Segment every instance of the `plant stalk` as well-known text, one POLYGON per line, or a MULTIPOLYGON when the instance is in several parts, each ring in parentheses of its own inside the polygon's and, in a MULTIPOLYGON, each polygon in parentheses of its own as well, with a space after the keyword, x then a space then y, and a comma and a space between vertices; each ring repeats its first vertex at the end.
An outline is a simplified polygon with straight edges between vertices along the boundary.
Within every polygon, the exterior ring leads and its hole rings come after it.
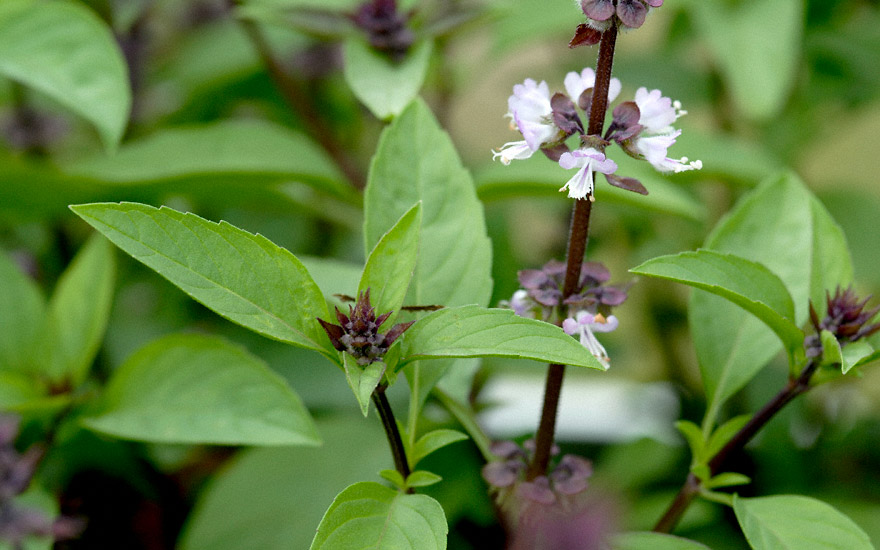
MULTIPOLYGON (((810 380, 820 364, 814 359, 804 368, 796 379, 790 378, 786 385, 751 418, 748 423, 739 430, 708 462, 709 469, 712 476, 718 474, 726 460, 732 453, 741 449, 781 410, 789 403, 797 397, 810 389, 810 380)), ((693 473, 689 473, 687 479, 669 507, 653 529, 654 532, 670 533, 675 527, 693 500, 699 493, 701 489, 701 482, 693 473)))
MULTIPOLYGON (((527 481, 546 474, 555 435, 555 429, 559 400, 566 366, 558 364, 550 364, 547 373, 543 407, 535 442, 535 453, 526 475, 527 481)), ((572 213, 566 261, 566 274, 563 286, 563 300, 575 293, 579 284, 581 267, 585 255, 592 207, 592 196, 587 199, 575 201, 572 213)), ((617 32, 616 23, 603 33, 599 46, 596 74, 596 78, 587 131, 591 135, 601 135, 605 122, 617 32)))
MULTIPOLYGON (((411 472, 408 462, 404 445, 392 410, 385 393, 386 385, 381 384, 376 387, 372 394, 372 399, 377 409, 384 429, 386 433, 396 470, 400 473, 405 481, 411 472)), ((406 492, 413 493, 410 487, 406 492)))

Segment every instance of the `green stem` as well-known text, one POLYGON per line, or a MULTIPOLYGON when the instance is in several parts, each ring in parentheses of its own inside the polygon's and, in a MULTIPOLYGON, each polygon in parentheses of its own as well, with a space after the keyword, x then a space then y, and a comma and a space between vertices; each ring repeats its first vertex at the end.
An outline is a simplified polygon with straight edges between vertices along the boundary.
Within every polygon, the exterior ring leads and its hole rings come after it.
MULTIPOLYGON (((527 480, 532 480, 546 473, 555 436, 555 429, 559 400, 564 377, 565 365, 551 364, 548 368, 541 417, 535 439, 535 454, 525 476, 527 480)), ((569 236, 566 264, 566 274, 563 286, 563 300, 576 292, 580 279, 581 267, 585 254, 589 231, 589 226, 592 207, 592 195, 586 200, 576 200, 573 207, 569 236)), ((602 36, 599 49, 593 97, 587 131, 588 135, 601 135, 605 120, 617 33, 617 25, 612 25, 602 36)))

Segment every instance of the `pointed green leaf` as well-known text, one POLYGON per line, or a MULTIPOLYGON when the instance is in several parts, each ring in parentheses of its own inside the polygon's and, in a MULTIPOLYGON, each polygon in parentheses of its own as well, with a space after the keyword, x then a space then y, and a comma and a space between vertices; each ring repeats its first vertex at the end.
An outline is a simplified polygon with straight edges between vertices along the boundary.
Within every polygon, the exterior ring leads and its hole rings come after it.
POLYGON ((364 367, 358 365, 355 359, 347 353, 343 353, 343 363, 348 384, 355 396, 359 404, 364 417, 368 416, 370 402, 372 394, 380 381, 386 369, 385 364, 380 361, 376 361, 364 367))
POLYGON ((611 550, 709 550, 709 547, 695 541, 678 537, 672 535, 650 532, 631 532, 615 535, 611 540, 611 550))
POLYGON ((706 456, 706 444, 704 441, 702 432, 698 426, 692 422, 684 420, 675 422, 675 427, 684 437, 690 449, 692 456, 692 465, 704 464, 712 457, 706 456))
POLYGON ((33 378, 22 373, 11 371, 0 371, 0 410, 5 411, 15 410, 19 407, 36 401, 46 396, 46 392, 35 382, 33 378))
POLYGON ((734 417, 723 424, 716 429, 709 438, 706 447, 706 454, 708 458, 714 457, 751 419, 752 415, 747 414, 734 417))
POLYGON ((351 37, 344 44, 344 77, 356 97, 378 118, 384 120, 399 115, 417 95, 424 81, 432 48, 431 41, 423 41, 413 46, 399 63, 391 60, 388 56, 374 50, 360 37, 351 37))
POLYGON ((704 481, 703 486, 706 489, 711 489, 750 484, 752 479, 742 474, 731 472, 726 472, 713 477, 707 481, 704 481))
POLYGON ((843 361, 842 349, 840 344, 834 334, 827 330, 822 330, 820 334, 822 349, 822 360, 821 364, 824 366, 838 365, 842 367, 843 361))
POLYGON ((101 343, 109 316, 115 280, 115 259, 113 247, 102 235, 95 234, 85 245, 62 275, 49 303, 46 332, 43 348, 45 355, 43 362, 45 371, 54 381, 69 379, 75 387, 84 380, 101 343))
POLYGON ((114 149, 120 140, 127 125, 131 101, 126 62, 110 30, 91 10, 82 5, 71 2, 38 2, 23 8, 0 12, 0 74, 45 94, 87 120, 96 127, 107 149, 114 149))
POLYGON ((100 156, 71 163, 63 167, 66 173, 105 182, 115 188, 133 188, 161 184, 177 193, 185 190, 212 189, 225 180, 249 183, 267 181, 274 184, 282 180, 302 181, 319 190, 342 197, 351 195, 351 190, 337 167, 320 148, 305 135, 266 121, 250 120, 228 120, 209 124, 167 129, 127 143, 113 156, 100 156))
POLYGON ((424 495, 405 494, 374 482, 360 482, 349 487, 340 493, 330 506, 320 524, 310 550, 333 550, 363 548, 378 550, 445 550, 448 528, 442 507, 436 500, 424 495))
POLYGON ((23 273, 15 263, 4 253, 0 250, 0 371, 11 370, 23 372, 39 369, 34 356, 45 320, 46 304, 37 285, 23 273))
MULTIPOLYGON (((735 255, 762 264, 781 279, 788 291, 794 304, 794 321, 799 327, 807 320, 808 301, 824 294, 825 289, 849 284, 852 274, 851 260, 842 234, 827 212, 794 174, 785 174, 770 179, 742 198, 735 207, 716 227, 706 241, 705 248, 735 255)), ((722 298, 700 291, 693 291, 689 307, 689 320, 709 403, 706 425, 713 423, 723 402, 752 379, 780 349, 779 339, 763 323, 739 307, 722 298)))
POLYGON ((749 543, 754 550, 799 550, 810 548, 829 550, 873 550, 873 546, 864 531, 850 519, 831 506, 818 500, 798 495, 781 495, 776 496, 753 498, 734 498, 734 509, 740 525, 749 543))
POLYGON ((282 379, 261 360, 239 347, 216 337, 192 334, 167 336, 140 349, 115 372, 107 387, 100 413, 83 421, 85 425, 94 430, 122 438, 165 443, 185 443, 239 445, 319 445, 320 440, 310 416, 299 398, 282 379))
POLYGON ((530 359, 542 362, 593 368, 603 370, 602 364, 582 345, 555 325, 517 316, 513 311, 502 309, 488 309, 475 306, 465 306, 435 311, 419 320, 402 336, 402 361, 430 358, 457 357, 486 357, 491 356, 530 359))
POLYGON ((384 469, 379 472, 380 477, 387 480, 399 490, 405 490, 406 486, 406 483, 402 475, 399 471, 392 469, 384 469))
POLYGON ((439 449, 456 442, 469 439, 467 435, 456 430, 446 429, 438 429, 425 434, 416 441, 414 448, 409 455, 410 459, 410 465, 414 467, 424 458, 439 449))
POLYGON ((133 203, 98 203, 72 206, 71 209, 126 252, 166 278, 193 298, 227 319, 268 337, 322 352, 335 362, 339 357, 315 318, 329 318, 325 301, 319 289, 301 262, 289 252, 260 235, 254 235, 224 222, 214 223, 190 213, 184 214, 166 207, 159 208, 133 203))
POLYGON ((402 305, 415 269, 418 254, 421 219, 421 203, 419 202, 406 212, 394 226, 380 239, 367 259, 358 287, 358 293, 365 292, 369 287, 372 304, 378 315, 392 310, 392 314, 383 325, 387 328, 392 325, 402 305))
POLYGON ((875 350, 871 345, 866 342, 856 342, 848 344, 842 348, 842 373, 845 374, 853 368, 862 366, 880 359, 880 350, 875 350))
POLYGON ((629 271, 634 273, 679 282, 712 293, 738 305, 765 323, 780 339, 792 354, 803 346, 804 333, 794 324, 794 304, 785 286, 778 277, 762 265, 731 254, 724 254, 708 250, 700 250, 652 259, 629 271))
POLYGON ((406 487, 424 487, 432 485, 442 481, 442 477, 432 472, 421 470, 414 471, 406 478, 406 487))

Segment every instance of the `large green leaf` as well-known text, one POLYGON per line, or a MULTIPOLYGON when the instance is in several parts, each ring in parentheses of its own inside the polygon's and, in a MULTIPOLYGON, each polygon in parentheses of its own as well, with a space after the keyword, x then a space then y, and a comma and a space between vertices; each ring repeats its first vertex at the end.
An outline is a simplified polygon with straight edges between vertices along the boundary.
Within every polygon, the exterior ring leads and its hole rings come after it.
POLYGON ((802 50, 801 44, 804 22, 804 2, 788 0, 751 0, 747 2, 708 2, 700 0, 688 0, 689 11, 696 19, 696 26, 709 46, 730 89, 733 100, 741 112, 754 120, 767 120, 781 110, 793 85, 802 50))
POLYGON ((400 114, 417 95, 425 78, 432 48, 431 41, 423 41, 413 46, 403 59, 398 63, 371 48, 360 36, 348 38, 344 46, 344 77, 355 95, 377 118, 385 120, 400 114))
POLYGON ((336 497, 322 520, 310 549, 315 550, 363 549, 388 550, 445 550, 448 529, 443 509, 437 501, 425 495, 405 494, 374 482, 361 482, 348 487, 336 497))
POLYGON ((803 347, 804 333, 794 324, 794 305, 786 288, 779 278, 762 265, 730 254, 722 254, 708 249, 654 258, 629 271, 634 273, 679 282, 712 293, 738 305, 762 321, 775 332, 787 350, 793 354, 803 347))
POLYGON ((241 348, 216 337, 189 334, 167 336, 144 347, 127 360, 113 375, 107 388, 100 413, 83 421, 92 429, 122 438, 167 443, 191 443, 241 445, 318 445, 320 439, 309 415, 298 396, 261 360, 241 348))
POLYGON ((491 356, 530 359, 543 362, 593 368, 604 370, 603 366, 587 349, 557 326, 544 322, 517 316, 513 311, 504 309, 486 309, 476 305, 442 309, 425 316, 408 329, 402 338, 401 363, 417 359, 455 357, 486 357, 491 356))
POLYGON ((115 280, 115 259, 113 247, 102 235, 95 234, 85 245, 61 277, 50 301, 47 318, 47 323, 42 350, 44 354, 40 370, 56 381, 69 380, 76 386, 84 380, 102 341, 109 316, 115 280))
MULTIPOLYGON (((422 219, 418 259, 405 304, 410 305, 436 305, 454 306, 470 304, 487 305, 491 294, 491 244, 487 235, 482 205, 476 195, 470 175, 464 167, 448 135, 442 130, 426 105, 418 98, 384 131, 370 170, 365 196, 365 248, 368 253, 390 227, 418 201, 422 201, 422 219)), ((447 361, 425 366, 419 362, 411 364, 405 372, 413 393, 416 410, 452 362, 447 361)))
POLYGON ((219 180, 236 181, 270 181, 276 183, 285 179, 301 181, 325 192, 338 196, 351 195, 349 187, 344 184, 344 177, 323 151, 304 135, 269 122, 253 120, 228 120, 204 125, 167 129, 133 142, 127 143, 113 156, 100 156, 68 164, 63 170, 70 175, 94 179, 118 187, 136 187, 160 183, 195 189, 202 187, 214 188, 219 180))
POLYGON ((369 256, 358 286, 359 293, 370 289, 371 303, 379 315, 393 310, 392 315, 385 321, 386 327, 391 326, 402 305, 415 269, 419 250, 419 239, 421 220, 421 203, 417 203, 381 238, 369 256))
POLYGON ((810 548, 829 550, 874 550, 867 534, 849 518, 831 506, 818 500, 798 495, 782 495, 756 498, 742 498, 734 497, 734 509, 740 525, 751 547, 756 550, 798 550, 810 548))
POLYGON ((126 127, 131 103, 127 67, 121 52, 110 30, 92 11, 80 4, 72 2, 52 1, 18 4, 20 8, 0 12, 0 74, 42 92, 87 120, 97 128, 106 148, 113 149, 118 144, 126 127))
POLYGON ((315 419, 325 444, 320 447, 279 447, 250 449, 239 453, 212 478, 199 496, 179 543, 180 550, 287 550, 308 548, 327 506, 342 489, 355 482, 374 476, 376 472, 392 463, 388 444, 379 422, 372 419, 359 419, 346 414, 315 419))
POLYGON ((24 274, 6 254, 0 251, 0 370, 28 371, 37 367, 35 357, 42 328, 44 324, 46 305, 37 285, 24 274))
MULTIPOLYGON (((785 285, 794 303, 794 321, 799 327, 807 320, 808 301, 823 295, 825 289, 850 282, 852 275, 851 262, 843 234, 818 201, 793 174, 785 174, 767 180, 743 198, 706 239, 705 248, 742 257, 761 264, 780 278, 785 285)), ((690 302, 689 319, 705 387, 710 405, 704 428, 712 423, 724 401, 748 382, 781 348, 779 341, 760 321, 727 300, 701 291, 694 291, 690 302)))
POLYGON ((166 207, 159 208, 133 203, 99 203, 73 206, 72 210, 125 251, 166 278, 189 295, 224 317, 265 336, 324 353, 334 361, 339 360, 315 317, 329 318, 326 303, 319 289, 301 262, 289 252, 260 235, 254 235, 224 222, 214 223, 190 213, 184 214, 166 207))
POLYGON ((709 547, 695 541, 665 534, 650 532, 631 532, 614 536, 611 542, 611 550, 708 550, 709 547))

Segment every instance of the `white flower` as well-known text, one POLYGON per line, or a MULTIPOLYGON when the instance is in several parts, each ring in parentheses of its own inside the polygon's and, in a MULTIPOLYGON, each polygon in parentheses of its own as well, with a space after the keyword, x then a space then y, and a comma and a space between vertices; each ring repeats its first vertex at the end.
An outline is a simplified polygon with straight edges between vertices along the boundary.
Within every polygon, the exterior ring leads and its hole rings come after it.
POLYGON ((681 130, 676 130, 670 134, 663 134, 651 136, 641 136, 636 140, 635 145, 638 152, 657 170, 661 172, 673 172, 675 173, 702 168, 702 162, 698 160, 689 163, 687 157, 683 157, 680 159, 673 159, 666 156, 668 148, 676 142, 676 138, 681 134, 681 130))
MULTIPOLYGON (((581 94, 587 89, 595 87, 595 73, 593 69, 588 67, 583 70, 580 74, 572 71, 567 74, 564 80, 564 85, 569 96, 575 104, 578 104, 581 94)), ((612 78, 609 85, 608 98, 608 103, 613 102, 619 94, 622 86, 620 81, 616 78, 612 78)))
POLYGON ((593 315, 586 311, 579 311, 574 318, 568 318, 564 320, 562 328, 568 335, 579 335, 580 343, 590 351, 600 362, 607 369, 610 365, 610 360, 604 347, 599 343, 593 332, 610 332, 616 329, 618 325, 618 320, 613 314, 606 318, 600 314, 593 315))
POLYGON ((509 305, 514 311, 516 315, 529 318, 535 318, 535 313, 533 309, 536 304, 528 295, 526 290, 521 289, 516 291, 515 291, 509 303, 509 305))
POLYGON ((560 137, 560 131, 552 121, 552 112, 550 91, 546 82, 542 81, 538 83, 532 79, 526 79, 523 84, 518 84, 513 87, 513 93, 508 100, 508 112, 506 116, 510 117, 514 128, 519 130, 525 141, 518 141, 505 144, 499 152, 495 153, 493 158, 500 157, 503 163, 508 164, 513 159, 523 159, 528 158, 545 144, 554 141, 560 137))
POLYGON ((606 174, 610 174, 616 171, 617 165, 614 161, 607 159, 605 155, 593 148, 587 148, 564 153, 559 157, 559 164, 563 169, 581 168, 559 191, 568 190, 568 198, 582 199, 593 193, 593 170, 606 174))
POLYGON ((638 124, 644 127, 634 144, 637 151, 658 171, 675 173, 702 168, 702 162, 698 160, 689 162, 687 158, 675 159, 667 157, 667 150, 676 142, 676 138, 681 134, 681 130, 677 130, 671 125, 678 119, 688 112, 681 109, 681 103, 662 96, 662 92, 656 89, 649 92, 644 86, 636 91, 635 100, 640 112, 638 124))

